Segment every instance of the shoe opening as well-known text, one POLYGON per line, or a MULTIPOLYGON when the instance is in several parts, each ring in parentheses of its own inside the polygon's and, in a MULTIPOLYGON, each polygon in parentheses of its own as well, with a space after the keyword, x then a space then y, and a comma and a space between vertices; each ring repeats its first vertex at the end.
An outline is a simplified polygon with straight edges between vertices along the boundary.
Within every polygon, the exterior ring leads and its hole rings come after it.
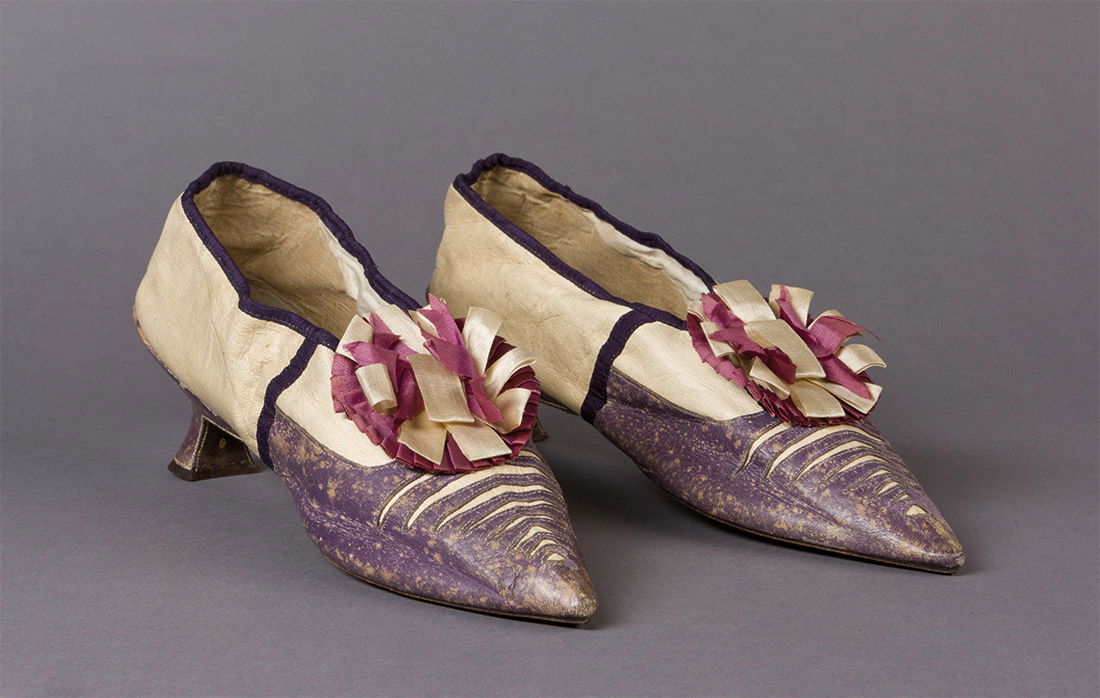
POLYGON ((555 182, 530 163, 504 156, 495 156, 484 161, 486 167, 479 173, 473 171, 468 179, 469 187, 492 208, 566 264, 598 284, 611 294, 630 303, 639 303, 669 312, 682 319, 686 316, 688 304, 708 290, 708 281, 677 258, 658 236, 637 232, 618 222, 612 223, 598 205, 586 208, 588 201, 555 182))
POLYGON ((339 337, 356 312, 364 315, 390 302, 406 307, 413 302, 380 277, 364 249, 354 256, 346 247, 359 247, 345 226, 321 199, 262 172, 236 163, 216 165, 184 195, 192 195, 193 206, 248 283, 248 296, 257 303, 291 312, 339 337), (373 286, 367 274, 377 277, 373 286))

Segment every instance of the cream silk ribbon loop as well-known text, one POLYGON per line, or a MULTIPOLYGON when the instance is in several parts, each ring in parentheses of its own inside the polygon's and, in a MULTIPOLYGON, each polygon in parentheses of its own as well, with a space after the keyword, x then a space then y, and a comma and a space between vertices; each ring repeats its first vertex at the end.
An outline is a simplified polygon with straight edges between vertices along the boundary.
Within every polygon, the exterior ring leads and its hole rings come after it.
POLYGON ((783 352, 796 366, 796 378, 825 378, 824 370, 810 349, 789 324, 777 319, 746 322, 744 326, 749 337, 765 348, 776 348, 783 352))
POLYGON ((750 366, 747 376, 759 384, 766 387, 782 398, 787 398, 791 393, 790 386, 779 377, 758 357, 753 357, 750 362, 750 366))
POLYGON ((336 352, 337 353, 350 359, 354 360, 354 356, 349 349, 349 345, 355 342, 364 342, 368 343, 372 341, 374 334, 372 326, 365 320, 361 317, 357 315, 352 318, 347 327, 338 345, 336 352))
POLYGON ((790 397, 800 411, 808 417, 817 418, 833 418, 842 417, 846 414, 839 401, 834 398, 829 392, 814 383, 807 381, 798 381, 790 386, 790 397))
POLYGON ((499 316, 486 309, 478 307, 471 307, 466 317, 462 331, 462 337, 474 362, 478 374, 485 374, 489 355, 492 347, 493 342, 499 331, 502 320, 499 316))
POLYGON ((746 323, 764 320, 774 320, 776 316, 768 305, 747 279, 715 285, 713 291, 737 317, 746 323))
POLYGON ((396 396, 386 367, 382 364, 370 364, 356 368, 355 375, 372 409, 385 412, 394 409, 397 405, 396 396))
MULTIPOLYGON (((795 311, 797 316, 803 325, 807 325, 810 304, 814 294, 813 291, 796 287, 785 287, 789 294, 791 304, 795 311)), ((768 303, 777 318, 780 314, 779 301, 784 286, 779 284, 772 284, 769 295, 768 303)))
POLYGON ((443 423, 473 423, 475 420, 468 406, 465 389, 460 376, 447 368, 433 356, 426 354, 413 354, 408 357, 422 395, 427 415, 432 422, 443 423))
POLYGON ((855 373, 861 373, 871 367, 886 367, 885 363, 875 350, 866 345, 857 343, 842 346, 836 355, 839 360, 855 373))
POLYGON ((485 389, 491 399, 497 396, 509 378, 522 368, 533 365, 535 359, 534 355, 524 349, 517 347, 509 351, 488 367, 485 373, 485 389))
POLYGON ((706 335, 708 343, 712 351, 716 356, 721 357, 736 355, 736 351, 732 345, 725 341, 713 339, 712 335, 720 329, 719 325, 715 323, 707 321, 702 321, 701 325, 706 335))
POLYGON ((426 352, 423 335, 420 326, 407 314, 396 306, 391 304, 380 307, 372 313, 380 319, 391 332, 399 336, 402 342, 415 352, 420 353, 426 352))
POLYGON ((445 426, 431 420, 426 410, 418 413, 410 420, 403 423, 398 434, 398 442, 407 446, 416 453, 434 463, 441 463, 444 455, 448 431, 445 426))

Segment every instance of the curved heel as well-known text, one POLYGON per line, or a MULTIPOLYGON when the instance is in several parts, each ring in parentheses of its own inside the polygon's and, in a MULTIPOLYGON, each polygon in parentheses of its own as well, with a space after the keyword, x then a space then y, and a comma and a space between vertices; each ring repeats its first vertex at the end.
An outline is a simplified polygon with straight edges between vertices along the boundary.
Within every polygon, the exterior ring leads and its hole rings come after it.
POLYGON ((183 442, 168 468, 171 473, 184 480, 193 481, 260 472, 261 468, 253 462, 246 446, 239 440, 214 423, 197 405, 193 411, 191 423, 183 442))

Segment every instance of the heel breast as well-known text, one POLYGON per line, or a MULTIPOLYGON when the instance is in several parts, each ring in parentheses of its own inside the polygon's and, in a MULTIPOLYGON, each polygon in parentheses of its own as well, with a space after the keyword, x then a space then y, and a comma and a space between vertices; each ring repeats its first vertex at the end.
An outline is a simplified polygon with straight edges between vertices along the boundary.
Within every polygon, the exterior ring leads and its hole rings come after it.
POLYGON ((214 423, 196 407, 193 412, 189 429, 175 457, 168 465, 169 471, 181 479, 192 481, 260 472, 260 468, 252 459, 246 446, 238 439, 214 423))

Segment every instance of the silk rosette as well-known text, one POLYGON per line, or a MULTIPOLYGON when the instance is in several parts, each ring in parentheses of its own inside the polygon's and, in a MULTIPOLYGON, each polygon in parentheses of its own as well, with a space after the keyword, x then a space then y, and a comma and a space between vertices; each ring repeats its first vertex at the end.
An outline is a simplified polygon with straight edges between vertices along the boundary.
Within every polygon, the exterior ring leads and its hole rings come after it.
POLYGON ((498 315, 474 306, 463 320, 454 318, 445 302, 429 294, 429 305, 407 313, 394 305, 383 306, 365 317, 353 317, 340 341, 332 365, 332 394, 336 411, 344 414, 389 456, 409 466, 436 473, 457 473, 483 468, 513 460, 532 435, 540 393, 531 353, 509 345, 496 334, 502 321, 498 315))
POLYGON ((693 345, 702 359, 724 377, 747 390, 770 414, 789 422, 805 425, 840 423, 863 419, 874 407, 883 389, 865 374, 870 367, 887 365, 869 345, 846 342, 866 330, 834 310, 826 310, 815 318, 808 314, 813 291, 774 284, 766 301, 747 280, 719 284, 690 305, 687 322, 693 345))

